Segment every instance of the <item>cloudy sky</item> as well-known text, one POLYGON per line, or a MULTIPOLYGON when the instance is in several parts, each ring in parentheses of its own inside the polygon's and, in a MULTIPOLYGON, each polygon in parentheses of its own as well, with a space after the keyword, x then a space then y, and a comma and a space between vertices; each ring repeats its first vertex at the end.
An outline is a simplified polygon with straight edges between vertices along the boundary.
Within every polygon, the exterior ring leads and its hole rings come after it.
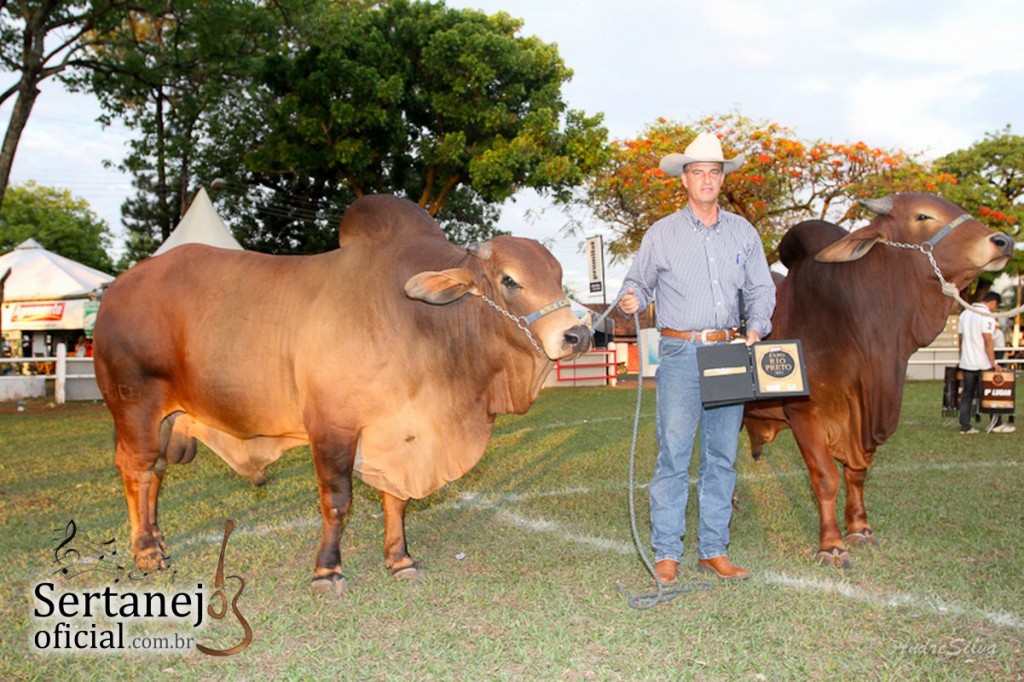
MULTIPOLYGON (((612 138, 632 138, 660 116, 688 123, 705 115, 735 111, 757 120, 772 120, 792 128, 801 138, 897 147, 931 158, 965 147, 1010 124, 1018 135, 1024 128, 1024 3, 1017 0, 838 0, 830 3, 807 0, 629 0, 449 0, 448 6, 477 8, 489 13, 505 11, 524 20, 523 32, 555 44, 575 76, 563 92, 572 108, 603 113, 612 138)), ((126 178, 103 168, 103 160, 121 160, 128 131, 116 126, 104 130, 93 121, 99 112, 88 96, 70 96, 51 83, 39 98, 15 161, 13 179, 69 188, 119 231, 119 205, 132 192, 126 178)), ((587 302, 586 275, 579 239, 559 236, 566 219, 537 196, 523 195, 504 209, 502 228, 549 243, 566 270, 566 281, 587 302)), ((610 266, 608 287, 615 294, 624 268, 610 266)), ((5 126, 10 112, 10 103, 0 111, 5 126)), ((591 234, 608 233, 605 227, 593 224, 591 234)))

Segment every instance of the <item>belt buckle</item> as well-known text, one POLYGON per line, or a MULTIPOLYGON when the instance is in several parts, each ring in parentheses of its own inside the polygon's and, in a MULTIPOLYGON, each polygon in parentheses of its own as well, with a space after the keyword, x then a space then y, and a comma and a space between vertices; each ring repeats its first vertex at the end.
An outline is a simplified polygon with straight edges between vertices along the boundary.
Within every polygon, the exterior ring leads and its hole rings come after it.
POLYGON ((708 342, 708 334, 717 331, 713 329, 705 329, 700 332, 700 342, 707 344, 708 342))

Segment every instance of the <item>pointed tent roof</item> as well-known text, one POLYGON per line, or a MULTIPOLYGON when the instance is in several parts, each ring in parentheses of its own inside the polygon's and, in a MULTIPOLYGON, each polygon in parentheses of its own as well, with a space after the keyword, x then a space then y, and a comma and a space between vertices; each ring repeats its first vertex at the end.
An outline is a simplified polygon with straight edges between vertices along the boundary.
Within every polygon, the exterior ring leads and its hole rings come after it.
POLYGON ((113 276, 47 250, 36 241, 30 238, 21 243, 12 251, 0 257, 0 276, 10 267, 11 273, 4 286, 4 302, 71 299, 87 297, 102 286, 114 280, 113 276))
POLYGON ((183 218, 169 236, 152 255, 157 256, 175 247, 185 243, 200 243, 222 248, 241 250, 241 246, 217 214, 204 188, 200 188, 183 218))

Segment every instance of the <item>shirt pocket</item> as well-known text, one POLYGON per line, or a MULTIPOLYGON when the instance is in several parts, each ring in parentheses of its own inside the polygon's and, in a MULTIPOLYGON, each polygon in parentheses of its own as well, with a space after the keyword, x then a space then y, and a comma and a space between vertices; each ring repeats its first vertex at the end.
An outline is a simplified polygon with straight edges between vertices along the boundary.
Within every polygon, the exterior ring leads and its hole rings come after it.
POLYGON ((725 283, 733 289, 738 289, 742 288, 746 280, 746 269, 748 258, 748 254, 743 250, 738 248, 730 253, 726 263, 722 277, 725 283))

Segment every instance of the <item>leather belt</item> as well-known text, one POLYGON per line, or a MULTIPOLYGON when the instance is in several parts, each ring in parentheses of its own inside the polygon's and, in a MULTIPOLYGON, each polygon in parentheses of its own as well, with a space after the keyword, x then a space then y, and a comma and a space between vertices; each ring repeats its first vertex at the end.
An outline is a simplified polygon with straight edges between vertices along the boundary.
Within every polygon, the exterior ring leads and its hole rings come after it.
POLYGON ((707 329, 699 331, 680 331, 663 327, 660 331, 662 336, 691 341, 699 341, 703 343, 713 343, 731 340, 740 336, 739 329, 707 329))

